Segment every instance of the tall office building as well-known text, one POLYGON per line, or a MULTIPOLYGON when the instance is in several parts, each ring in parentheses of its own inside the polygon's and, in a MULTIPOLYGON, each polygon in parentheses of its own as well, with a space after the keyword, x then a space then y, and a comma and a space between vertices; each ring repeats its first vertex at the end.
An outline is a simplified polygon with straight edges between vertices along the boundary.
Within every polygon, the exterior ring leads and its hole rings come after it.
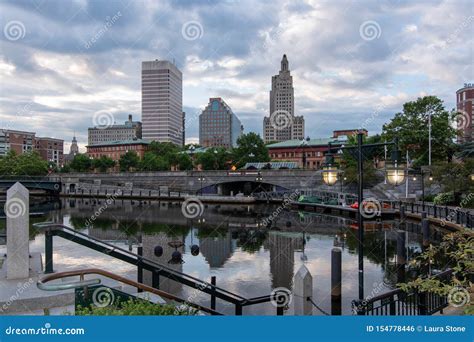
POLYGON ((276 141, 284 141, 294 139, 304 139, 304 117, 294 115, 294 95, 293 80, 289 68, 289 63, 285 54, 281 61, 281 68, 278 75, 272 76, 272 87, 270 93, 270 113, 269 117, 265 117, 263 123, 263 137, 265 142, 276 141))
POLYGON ((460 112, 457 117, 458 141, 460 143, 469 142, 474 141, 474 133, 473 124, 474 120, 473 116, 474 108, 474 84, 466 83, 463 88, 459 89, 456 93, 457 110, 460 112))
POLYGON ((164 60, 162 61, 142 61, 142 138, 149 141, 171 142, 181 146, 183 138, 183 129, 182 125, 183 121, 182 100, 182 73, 173 63, 164 60))
POLYGON ((243 133, 243 127, 241 122, 222 98, 210 98, 208 104, 199 117, 199 141, 201 146, 208 147, 219 147, 230 148, 236 145, 238 137, 243 133))

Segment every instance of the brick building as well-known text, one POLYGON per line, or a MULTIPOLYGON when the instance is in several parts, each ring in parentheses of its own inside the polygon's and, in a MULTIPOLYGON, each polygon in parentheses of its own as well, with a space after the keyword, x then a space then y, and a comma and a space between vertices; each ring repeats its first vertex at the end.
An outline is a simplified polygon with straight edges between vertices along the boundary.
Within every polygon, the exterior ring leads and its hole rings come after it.
POLYGON ((30 132, 13 130, 5 129, 0 129, 0 156, 6 155, 9 151, 13 151, 17 154, 20 154, 31 151, 35 148, 35 132, 30 132))
POLYGON ((121 156, 129 151, 135 151, 141 159, 148 148, 149 142, 142 139, 136 139, 134 140, 125 140, 110 142, 99 144, 86 146, 87 150, 87 155, 92 158, 96 159, 105 156, 117 161, 119 160, 121 156))
POLYGON ((469 83, 464 85, 464 87, 460 89, 456 92, 456 96, 457 110, 461 112, 457 117, 458 141, 459 143, 470 142, 474 140, 473 120, 474 104, 474 84, 469 83))
POLYGON ((325 138, 321 139, 300 140, 298 139, 285 141, 267 145, 270 157, 272 161, 291 162, 296 162, 299 168, 316 169, 320 169, 325 161, 325 155, 328 150, 328 145, 331 144, 333 148, 343 145, 347 140, 341 140, 334 138, 325 138), (303 165, 303 160, 305 160, 305 165, 303 165))
POLYGON ((50 162, 54 162, 56 165, 61 166, 64 164, 64 158, 63 154, 64 146, 64 141, 60 139, 51 138, 47 137, 35 137, 35 149, 39 154, 43 160, 50 162))

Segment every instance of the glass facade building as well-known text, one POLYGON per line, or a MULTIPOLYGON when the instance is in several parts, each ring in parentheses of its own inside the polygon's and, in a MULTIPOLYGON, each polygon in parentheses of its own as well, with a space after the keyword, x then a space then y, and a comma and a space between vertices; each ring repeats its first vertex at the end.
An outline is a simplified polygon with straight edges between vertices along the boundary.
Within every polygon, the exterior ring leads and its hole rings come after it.
POLYGON ((243 127, 240 121, 227 104, 220 98, 210 98, 209 103, 208 104, 199 117, 199 142, 201 146, 208 147, 219 147, 230 148, 236 145, 237 140, 243 131, 243 127))

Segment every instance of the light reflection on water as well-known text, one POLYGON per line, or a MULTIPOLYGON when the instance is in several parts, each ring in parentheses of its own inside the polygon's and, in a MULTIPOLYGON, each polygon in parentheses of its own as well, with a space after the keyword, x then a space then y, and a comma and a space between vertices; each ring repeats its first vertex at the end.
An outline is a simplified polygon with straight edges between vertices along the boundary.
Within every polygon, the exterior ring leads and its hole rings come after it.
MULTIPOLYGON (((218 286, 247 298, 267 295, 276 287, 292 288, 293 276, 303 264, 308 268, 313 277, 313 299, 324 311, 331 312, 330 287, 331 276, 330 254, 334 246, 342 248, 342 313, 351 315, 351 301, 358 297, 358 278, 357 231, 352 220, 324 215, 283 210, 270 228, 259 227, 259 223, 276 209, 275 205, 236 206, 224 205, 207 205, 201 216, 191 220, 183 216, 180 203, 123 201, 107 204, 106 210, 98 210, 106 205, 105 200, 75 199, 63 199, 59 209, 50 212, 40 220, 50 220, 83 230, 86 222, 94 213, 101 212, 93 221, 93 225, 84 231, 93 237, 111 242, 136 252, 137 245, 141 243, 145 257, 206 281, 210 281, 211 276, 216 276, 218 286), (183 253, 184 263, 177 265, 167 264, 174 249, 167 244, 177 240, 182 241, 185 245, 177 249, 183 253), (163 257, 154 256, 154 249, 159 244, 164 250, 163 257), (200 253, 196 256, 191 255, 190 248, 193 244, 199 245, 200 253)), ((397 281, 395 269, 396 235, 396 222, 366 223, 364 275, 365 295, 375 296, 393 288, 397 281)), ((136 279, 136 270, 133 266, 65 240, 55 237, 55 270, 99 267, 133 279, 136 279)), ((209 296, 162 277, 159 288, 184 298, 192 297, 194 301, 209 307, 209 296)), ((244 308, 244 314, 275 314, 276 309, 269 303, 244 308)), ((407 232, 408 257, 420 250, 420 235, 407 232)), ((217 310, 232 315, 235 308, 217 299, 217 310)), ((44 249, 43 238, 40 233, 32 243, 32 249, 44 249)), ((152 285, 152 277, 148 271, 144 271, 144 283, 152 285)), ((313 315, 323 314, 314 308, 313 315)), ((286 314, 292 314, 291 304, 286 314)))

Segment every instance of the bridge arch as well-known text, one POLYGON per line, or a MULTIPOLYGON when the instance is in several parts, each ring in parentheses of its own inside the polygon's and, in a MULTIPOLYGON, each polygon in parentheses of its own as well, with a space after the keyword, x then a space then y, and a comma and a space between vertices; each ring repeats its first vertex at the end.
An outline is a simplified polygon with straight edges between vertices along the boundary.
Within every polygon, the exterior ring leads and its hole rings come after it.
POLYGON ((290 189, 280 186, 280 185, 262 181, 262 182, 257 181, 253 180, 234 180, 230 181, 217 182, 212 184, 203 185, 203 187, 198 189, 198 193, 207 194, 215 194, 229 196, 234 196, 240 193, 244 195, 249 195, 253 193, 264 192, 286 191, 290 189))

